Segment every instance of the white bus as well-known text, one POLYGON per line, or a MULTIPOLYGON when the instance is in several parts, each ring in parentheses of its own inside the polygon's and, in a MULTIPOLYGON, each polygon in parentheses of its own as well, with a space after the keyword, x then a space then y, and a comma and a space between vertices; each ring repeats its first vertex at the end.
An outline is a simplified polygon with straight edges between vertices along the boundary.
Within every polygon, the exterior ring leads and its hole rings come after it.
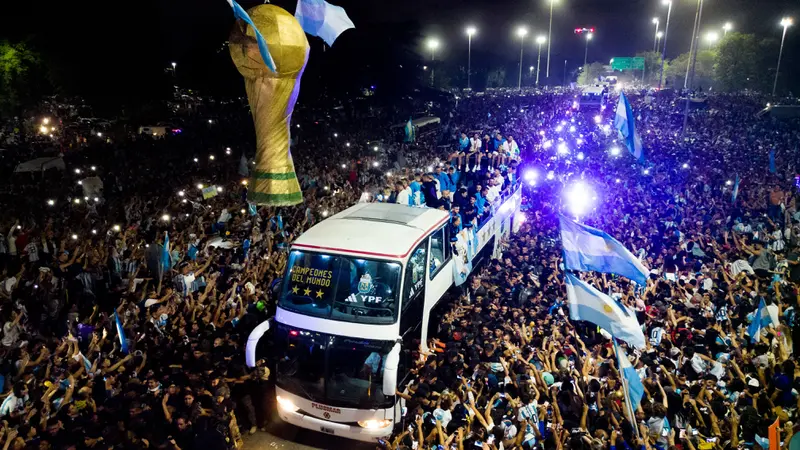
MULTIPOLYGON (((449 213, 441 210, 380 203, 358 204, 319 223, 298 237, 291 247, 272 328, 273 345, 268 351, 276 362, 275 379, 279 415, 283 421, 311 430, 368 442, 391 435, 395 424, 402 422, 402 401, 395 393, 405 388, 412 363, 412 353, 426 344, 431 310, 454 283, 454 257, 450 239, 449 213)), ((495 213, 476 233, 476 255, 497 253, 501 238, 518 227, 521 195, 519 189, 495 209, 495 213)), ((268 326, 266 321, 252 333, 247 345, 248 365, 254 365, 256 344, 268 326)))
POLYGON ((581 89, 580 106, 581 110, 590 110, 594 109, 605 110, 608 99, 608 88, 604 86, 595 85, 593 86, 587 86, 581 89))

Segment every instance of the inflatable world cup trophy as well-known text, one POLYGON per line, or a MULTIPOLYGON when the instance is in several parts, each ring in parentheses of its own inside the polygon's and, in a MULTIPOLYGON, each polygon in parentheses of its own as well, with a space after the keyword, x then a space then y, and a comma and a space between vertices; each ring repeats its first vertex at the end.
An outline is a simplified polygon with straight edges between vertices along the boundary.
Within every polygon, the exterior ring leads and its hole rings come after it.
POLYGON ((229 38, 230 54, 240 74, 244 77, 246 90, 256 132, 256 147, 255 169, 251 171, 250 187, 247 200, 261 205, 278 206, 295 205, 303 201, 290 150, 290 121, 299 92, 301 78, 308 59, 310 47, 303 29, 293 16, 281 8, 270 4, 263 4, 248 10, 248 14, 268 45, 275 67, 275 71, 270 70, 262 59, 253 28, 241 20, 237 20, 229 38))

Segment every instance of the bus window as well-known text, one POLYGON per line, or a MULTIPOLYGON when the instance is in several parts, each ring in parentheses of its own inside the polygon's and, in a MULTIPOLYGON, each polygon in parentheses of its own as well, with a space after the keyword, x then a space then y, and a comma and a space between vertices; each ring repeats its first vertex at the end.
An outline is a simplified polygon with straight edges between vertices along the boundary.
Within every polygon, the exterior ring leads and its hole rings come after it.
POLYGON ((408 261, 405 275, 405 279, 403 307, 404 312, 408 305, 418 298, 424 291, 424 279, 427 249, 427 240, 415 249, 408 261))
POLYGON ((449 260, 452 254, 453 246, 451 243, 452 233, 451 226, 445 226, 444 231, 445 229, 445 261, 449 260))
POLYGON ((446 261, 445 251, 445 247, 447 244, 444 236, 445 232, 444 228, 438 230, 431 235, 430 268, 430 279, 433 279, 434 275, 443 267, 446 261))
POLYGON ((289 260, 287 273, 279 303, 282 308, 307 315, 351 322, 378 324, 392 324, 397 320, 398 292, 401 264, 394 262, 359 259, 336 255, 329 255, 297 251, 291 251, 289 260))
POLYGON ((358 339, 305 330, 278 323, 275 329, 275 346, 273 350, 277 358, 277 367, 276 385, 289 392, 315 402, 337 407, 358 408, 386 408, 392 406, 394 392, 383 394, 382 389, 383 374, 387 355, 394 345, 393 341, 358 339))

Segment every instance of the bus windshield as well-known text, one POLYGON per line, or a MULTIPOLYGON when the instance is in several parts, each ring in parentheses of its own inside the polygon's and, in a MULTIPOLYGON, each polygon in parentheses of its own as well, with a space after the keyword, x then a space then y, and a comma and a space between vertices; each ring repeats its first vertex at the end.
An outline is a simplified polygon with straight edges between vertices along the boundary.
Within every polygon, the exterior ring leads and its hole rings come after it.
POLYGON ((393 324, 397 318, 399 284, 401 268, 399 263, 393 262, 359 259, 342 256, 296 251, 290 253, 279 306, 287 310, 307 315, 343 321, 373 324, 393 324))
POLYGON ((299 329, 278 323, 275 332, 275 354, 278 360, 276 382, 279 387, 291 393, 315 402, 323 403, 330 406, 367 409, 391 407, 394 398, 385 396, 382 390, 383 375, 385 359, 395 343, 388 341, 367 340, 327 334, 299 329))

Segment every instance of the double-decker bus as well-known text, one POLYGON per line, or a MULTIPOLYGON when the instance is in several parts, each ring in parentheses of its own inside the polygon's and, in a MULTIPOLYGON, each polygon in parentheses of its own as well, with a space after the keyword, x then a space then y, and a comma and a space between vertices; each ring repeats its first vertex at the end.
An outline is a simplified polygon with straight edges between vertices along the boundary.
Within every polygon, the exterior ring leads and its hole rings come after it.
MULTIPOLYGON (((394 426, 403 420, 403 401, 395 392, 403 389, 408 381, 415 351, 426 346, 431 310, 456 280, 454 248, 451 244, 450 214, 446 211, 381 203, 361 203, 326 219, 299 236, 290 248, 285 276, 280 287, 276 314, 272 323, 260 325, 251 335, 247 345, 248 364, 253 366, 257 343, 266 328, 271 328, 273 346, 268 351, 276 364, 275 377, 277 402, 281 419, 297 426, 325 433, 368 442, 391 435, 394 426)), ((521 194, 518 189, 494 209, 492 216, 474 233, 475 259, 497 252, 501 238, 519 226, 521 194)))

